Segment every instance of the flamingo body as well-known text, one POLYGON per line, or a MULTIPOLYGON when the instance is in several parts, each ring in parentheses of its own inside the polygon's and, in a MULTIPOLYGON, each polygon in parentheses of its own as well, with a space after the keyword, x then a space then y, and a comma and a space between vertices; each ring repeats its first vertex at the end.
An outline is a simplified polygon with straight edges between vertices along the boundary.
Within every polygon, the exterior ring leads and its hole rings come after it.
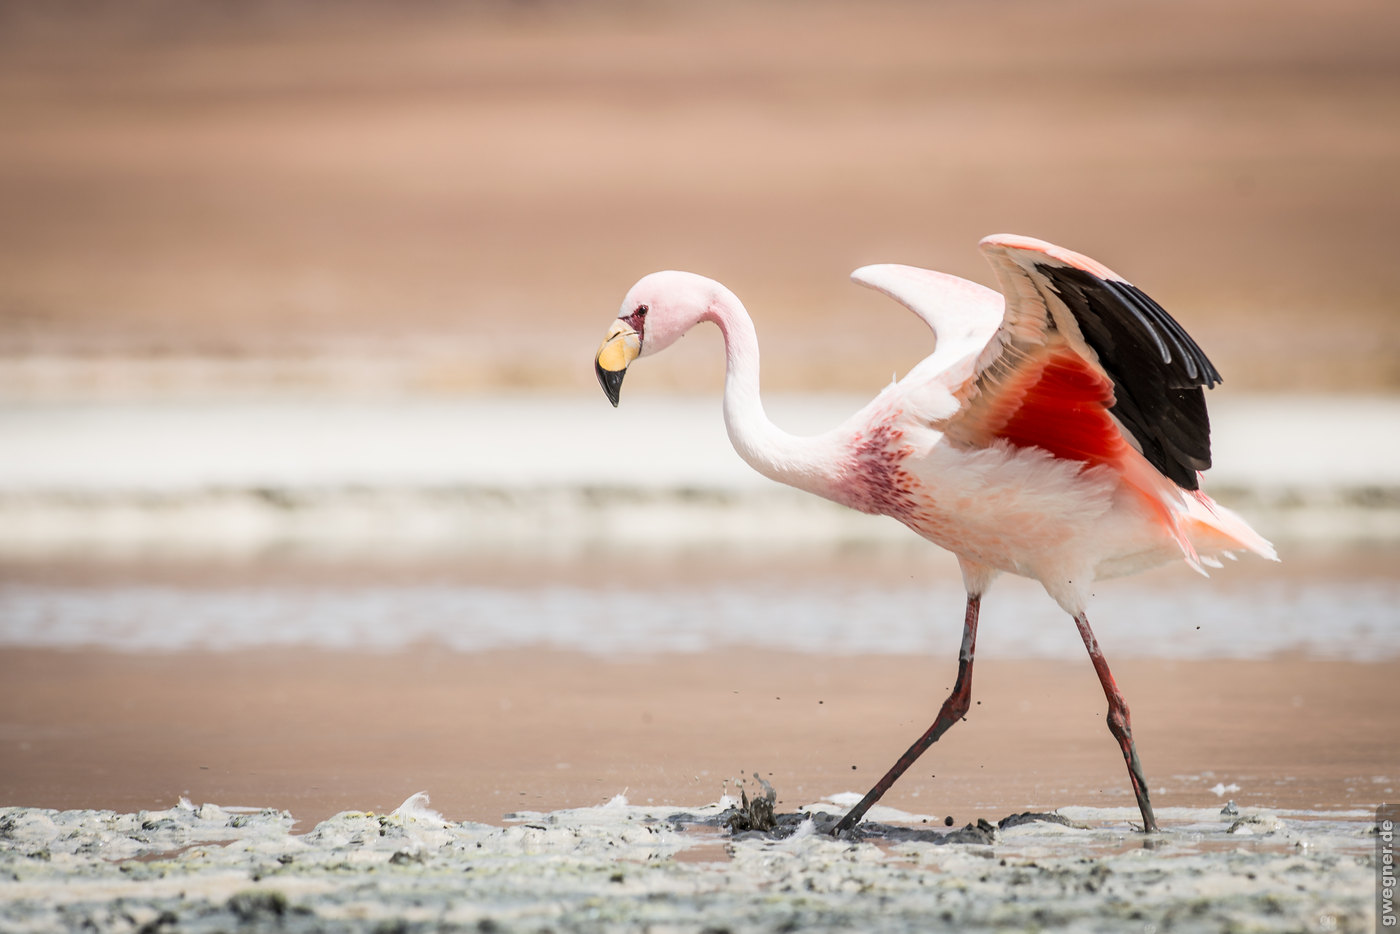
MULTIPOLYGON (((919 315, 936 335, 934 352, 839 427, 815 437, 793 437, 767 421, 758 394, 758 347, 751 320, 736 295, 713 280, 683 272, 653 273, 631 288, 594 364, 614 406, 625 368, 634 358, 660 352, 701 321, 712 321, 723 331, 727 358, 724 414, 731 443, 747 462, 764 475, 864 512, 890 516, 959 557, 969 595, 959 686, 930 730, 886 777, 890 781, 953 722, 970 689, 972 646, 980 598, 997 574, 1007 572, 1036 579, 1077 622, 1110 700, 1110 724, 1123 747, 1147 829, 1155 828, 1123 703, 1083 614, 1093 581, 1181 559, 1201 571, 1242 550, 1277 560, 1269 543, 1200 490, 1200 472, 1210 467, 1209 423, 1202 391, 1221 381, 1215 367, 1179 324, 1142 292, 1093 259, 1032 238, 998 234, 980 243, 997 276, 1001 293, 956 277, 903 265, 866 266, 852 274, 855 281, 885 293, 919 315)), ((884 792, 878 784, 858 813, 884 792)))

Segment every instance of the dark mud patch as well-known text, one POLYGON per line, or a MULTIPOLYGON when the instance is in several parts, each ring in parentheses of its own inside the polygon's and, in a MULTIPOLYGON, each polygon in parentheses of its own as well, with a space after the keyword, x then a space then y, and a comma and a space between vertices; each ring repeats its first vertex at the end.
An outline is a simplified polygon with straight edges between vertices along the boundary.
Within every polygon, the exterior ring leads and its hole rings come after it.
POLYGON ((938 844, 989 845, 995 842, 997 832, 1038 822, 1056 824, 1082 831, 1090 828, 1052 812, 1023 812, 1007 816, 994 825, 981 818, 958 829, 950 830, 919 826, 865 821, 848 830, 837 833, 836 828, 843 815, 813 810, 776 814, 777 792, 771 783, 754 773, 762 792, 751 798, 740 783, 740 804, 729 808, 716 817, 690 820, 683 813, 667 818, 678 825, 690 824, 725 829, 735 839, 749 840, 754 839, 783 840, 792 836, 810 821, 815 833, 835 836, 854 842, 880 842, 893 843, 914 842, 938 844))

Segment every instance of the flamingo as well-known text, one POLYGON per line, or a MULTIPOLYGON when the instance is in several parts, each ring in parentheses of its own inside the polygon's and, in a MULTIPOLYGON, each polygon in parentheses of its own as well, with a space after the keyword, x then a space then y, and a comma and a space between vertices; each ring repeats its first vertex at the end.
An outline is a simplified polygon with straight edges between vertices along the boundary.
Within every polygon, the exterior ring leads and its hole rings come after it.
POLYGON ((956 682, 933 722, 833 830, 838 834, 853 828, 908 768, 969 710, 975 642, 981 599, 997 575, 1009 573, 1035 579, 1074 621, 1108 701, 1107 726, 1121 749, 1146 834, 1158 831, 1125 702, 1085 615, 1093 582, 1181 559, 1201 573, 1242 551, 1277 560, 1273 547, 1242 519, 1200 490, 1201 472, 1210 467, 1209 421, 1202 391, 1222 381, 1218 371, 1184 329, 1151 298, 1094 259, 1040 240, 1005 233, 984 238, 979 247, 993 269, 1001 292, 949 275, 895 263, 861 267, 851 278, 894 299, 919 316, 935 332, 934 352, 841 425, 815 437, 792 436, 768 421, 759 397, 759 353, 753 322, 738 297, 717 281, 682 271, 647 274, 630 289, 594 360, 599 383, 616 408, 625 371, 635 358, 661 352, 699 322, 714 322, 723 334, 726 357, 723 414, 729 438, 739 455, 760 474, 861 511, 893 517, 927 540, 957 555, 967 596, 956 682))

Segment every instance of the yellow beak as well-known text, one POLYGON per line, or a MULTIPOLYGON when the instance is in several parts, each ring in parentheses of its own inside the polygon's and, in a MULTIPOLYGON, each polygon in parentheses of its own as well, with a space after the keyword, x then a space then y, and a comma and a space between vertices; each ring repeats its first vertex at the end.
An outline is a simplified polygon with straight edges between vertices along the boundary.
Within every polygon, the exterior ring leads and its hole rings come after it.
POLYGON ((619 319, 612 324, 595 358, 595 370, 601 386, 614 407, 618 405, 621 385, 627 366, 640 354, 641 338, 631 326, 619 319))

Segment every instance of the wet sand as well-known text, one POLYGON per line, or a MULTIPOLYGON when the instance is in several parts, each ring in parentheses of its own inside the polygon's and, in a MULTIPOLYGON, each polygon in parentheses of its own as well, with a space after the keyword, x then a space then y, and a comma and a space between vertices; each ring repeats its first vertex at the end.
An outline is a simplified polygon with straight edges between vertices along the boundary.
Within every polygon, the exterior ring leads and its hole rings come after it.
MULTIPOLYGON (((926 725, 952 680, 953 658, 817 655, 743 650, 616 660, 543 650, 457 654, 425 645, 412 651, 381 654, 280 649, 163 655, 24 649, 0 650, 0 805, 138 811, 189 801, 289 809, 303 829, 343 809, 386 811, 423 789, 447 818, 498 823, 509 812, 599 805, 624 791, 634 804, 683 806, 713 801, 756 770, 776 784, 783 808, 865 788, 926 725)), ((1114 668, 1132 706, 1140 748, 1157 807, 1218 807, 1228 797, 1246 806, 1314 810, 1374 807, 1400 787, 1400 747, 1394 742, 1393 712, 1400 697, 1393 665, 1282 659, 1259 661, 1122 660, 1114 668), (1219 796, 1213 786, 1240 786, 1219 796)), ((952 816, 958 824, 1029 809, 1132 804, 1120 757, 1103 723, 1104 700, 1088 664, 984 658, 976 666, 973 709, 888 796, 887 803, 914 812, 952 816)))

